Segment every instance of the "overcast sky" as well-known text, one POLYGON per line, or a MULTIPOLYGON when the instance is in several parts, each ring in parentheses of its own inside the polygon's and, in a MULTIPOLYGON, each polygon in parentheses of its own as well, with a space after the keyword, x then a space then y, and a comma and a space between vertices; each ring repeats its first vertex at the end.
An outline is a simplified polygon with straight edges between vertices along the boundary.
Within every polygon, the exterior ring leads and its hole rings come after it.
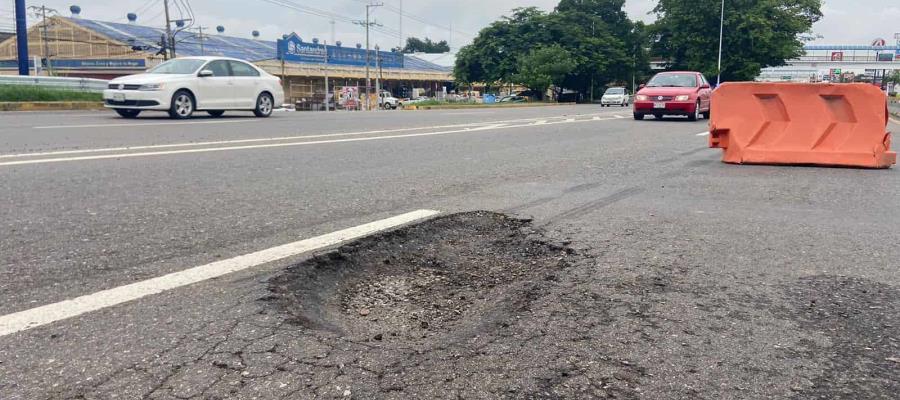
MULTIPOLYGON (((383 25, 382 32, 374 32, 373 42, 380 44, 383 49, 399 45, 400 18, 396 12, 402 5, 404 13, 411 16, 403 19, 403 36, 425 36, 438 40, 449 40, 454 48, 464 45, 483 27, 516 7, 536 6, 549 11, 559 0, 381 0, 387 7, 373 9, 373 18, 383 25)), ((199 24, 206 27, 225 26, 228 35, 249 37, 252 30, 259 30, 263 38, 272 40, 288 32, 295 31, 305 40, 315 37, 331 41, 331 18, 290 10, 263 0, 190 0, 199 24)), ((877 36, 893 41, 894 32, 900 32, 900 0, 827 0, 823 10, 825 17, 813 29, 824 37, 817 43, 840 44, 868 44, 877 36)), ((85 0, 45 0, 41 1, 27 1, 28 5, 45 4, 58 10, 63 15, 69 15, 69 5, 80 4, 83 18, 125 22, 126 12, 139 11, 139 24, 163 26, 162 0, 127 0, 107 1, 85 0)), ((365 41, 364 29, 345 20, 365 19, 365 0, 288 0, 300 5, 339 15, 334 25, 336 39, 350 45, 365 41)), ((632 18, 652 21, 652 16, 647 13, 656 5, 656 0, 628 0, 625 7, 632 18)), ((12 25, 12 0, 0 2, 0 29, 12 25)), ((179 15, 174 6, 172 14, 179 15)))

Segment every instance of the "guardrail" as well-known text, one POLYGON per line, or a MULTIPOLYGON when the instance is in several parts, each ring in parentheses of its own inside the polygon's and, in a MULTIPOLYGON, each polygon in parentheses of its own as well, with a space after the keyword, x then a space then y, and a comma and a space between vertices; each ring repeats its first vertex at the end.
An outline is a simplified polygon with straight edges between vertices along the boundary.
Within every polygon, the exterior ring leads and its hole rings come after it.
POLYGON ((54 77, 38 76, 0 76, 0 85, 17 85, 36 86, 56 89, 73 90, 91 92, 101 92, 107 88, 108 81, 99 79, 83 78, 54 77))

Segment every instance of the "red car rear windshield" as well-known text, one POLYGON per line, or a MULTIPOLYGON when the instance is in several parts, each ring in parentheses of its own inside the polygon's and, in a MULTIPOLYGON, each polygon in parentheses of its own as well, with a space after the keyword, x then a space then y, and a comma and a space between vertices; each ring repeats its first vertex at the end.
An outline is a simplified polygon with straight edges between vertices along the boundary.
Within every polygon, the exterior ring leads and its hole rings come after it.
POLYGON ((647 87, 697 87, 697 82, 696 75, 692 74, 659 74, 655 76, 648 82, 647 87))

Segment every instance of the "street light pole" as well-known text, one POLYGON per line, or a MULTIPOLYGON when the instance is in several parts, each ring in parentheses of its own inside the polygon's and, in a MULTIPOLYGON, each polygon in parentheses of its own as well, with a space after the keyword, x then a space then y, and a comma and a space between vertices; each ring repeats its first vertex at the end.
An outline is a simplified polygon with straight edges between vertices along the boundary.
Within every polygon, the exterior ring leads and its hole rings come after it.
POLYGON ((722 58, 723 44, 724 22, 724 16, 725 0, 722 0, 721 7, 720 27, 719 48, 718 58, 717 79, 717 88, 721 82, 721 72, 722 58))

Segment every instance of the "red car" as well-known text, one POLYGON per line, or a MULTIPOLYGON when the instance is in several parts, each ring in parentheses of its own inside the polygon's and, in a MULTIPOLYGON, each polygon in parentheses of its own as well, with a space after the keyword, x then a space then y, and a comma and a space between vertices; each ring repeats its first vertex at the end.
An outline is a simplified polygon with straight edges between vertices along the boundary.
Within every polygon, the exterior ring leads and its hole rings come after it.
POLYGON ((656 75, 638 91, 634 99, 633 114, 635 120, 643 120, 645 115, 653 115, 658 119, 668 115, 676 115, 687 116, 689 120, 696 121, 701 115, 708 120, 710 113, 710 84, 702 74, 698 72, 676 71, 678 72, 664 72, 656 75))

